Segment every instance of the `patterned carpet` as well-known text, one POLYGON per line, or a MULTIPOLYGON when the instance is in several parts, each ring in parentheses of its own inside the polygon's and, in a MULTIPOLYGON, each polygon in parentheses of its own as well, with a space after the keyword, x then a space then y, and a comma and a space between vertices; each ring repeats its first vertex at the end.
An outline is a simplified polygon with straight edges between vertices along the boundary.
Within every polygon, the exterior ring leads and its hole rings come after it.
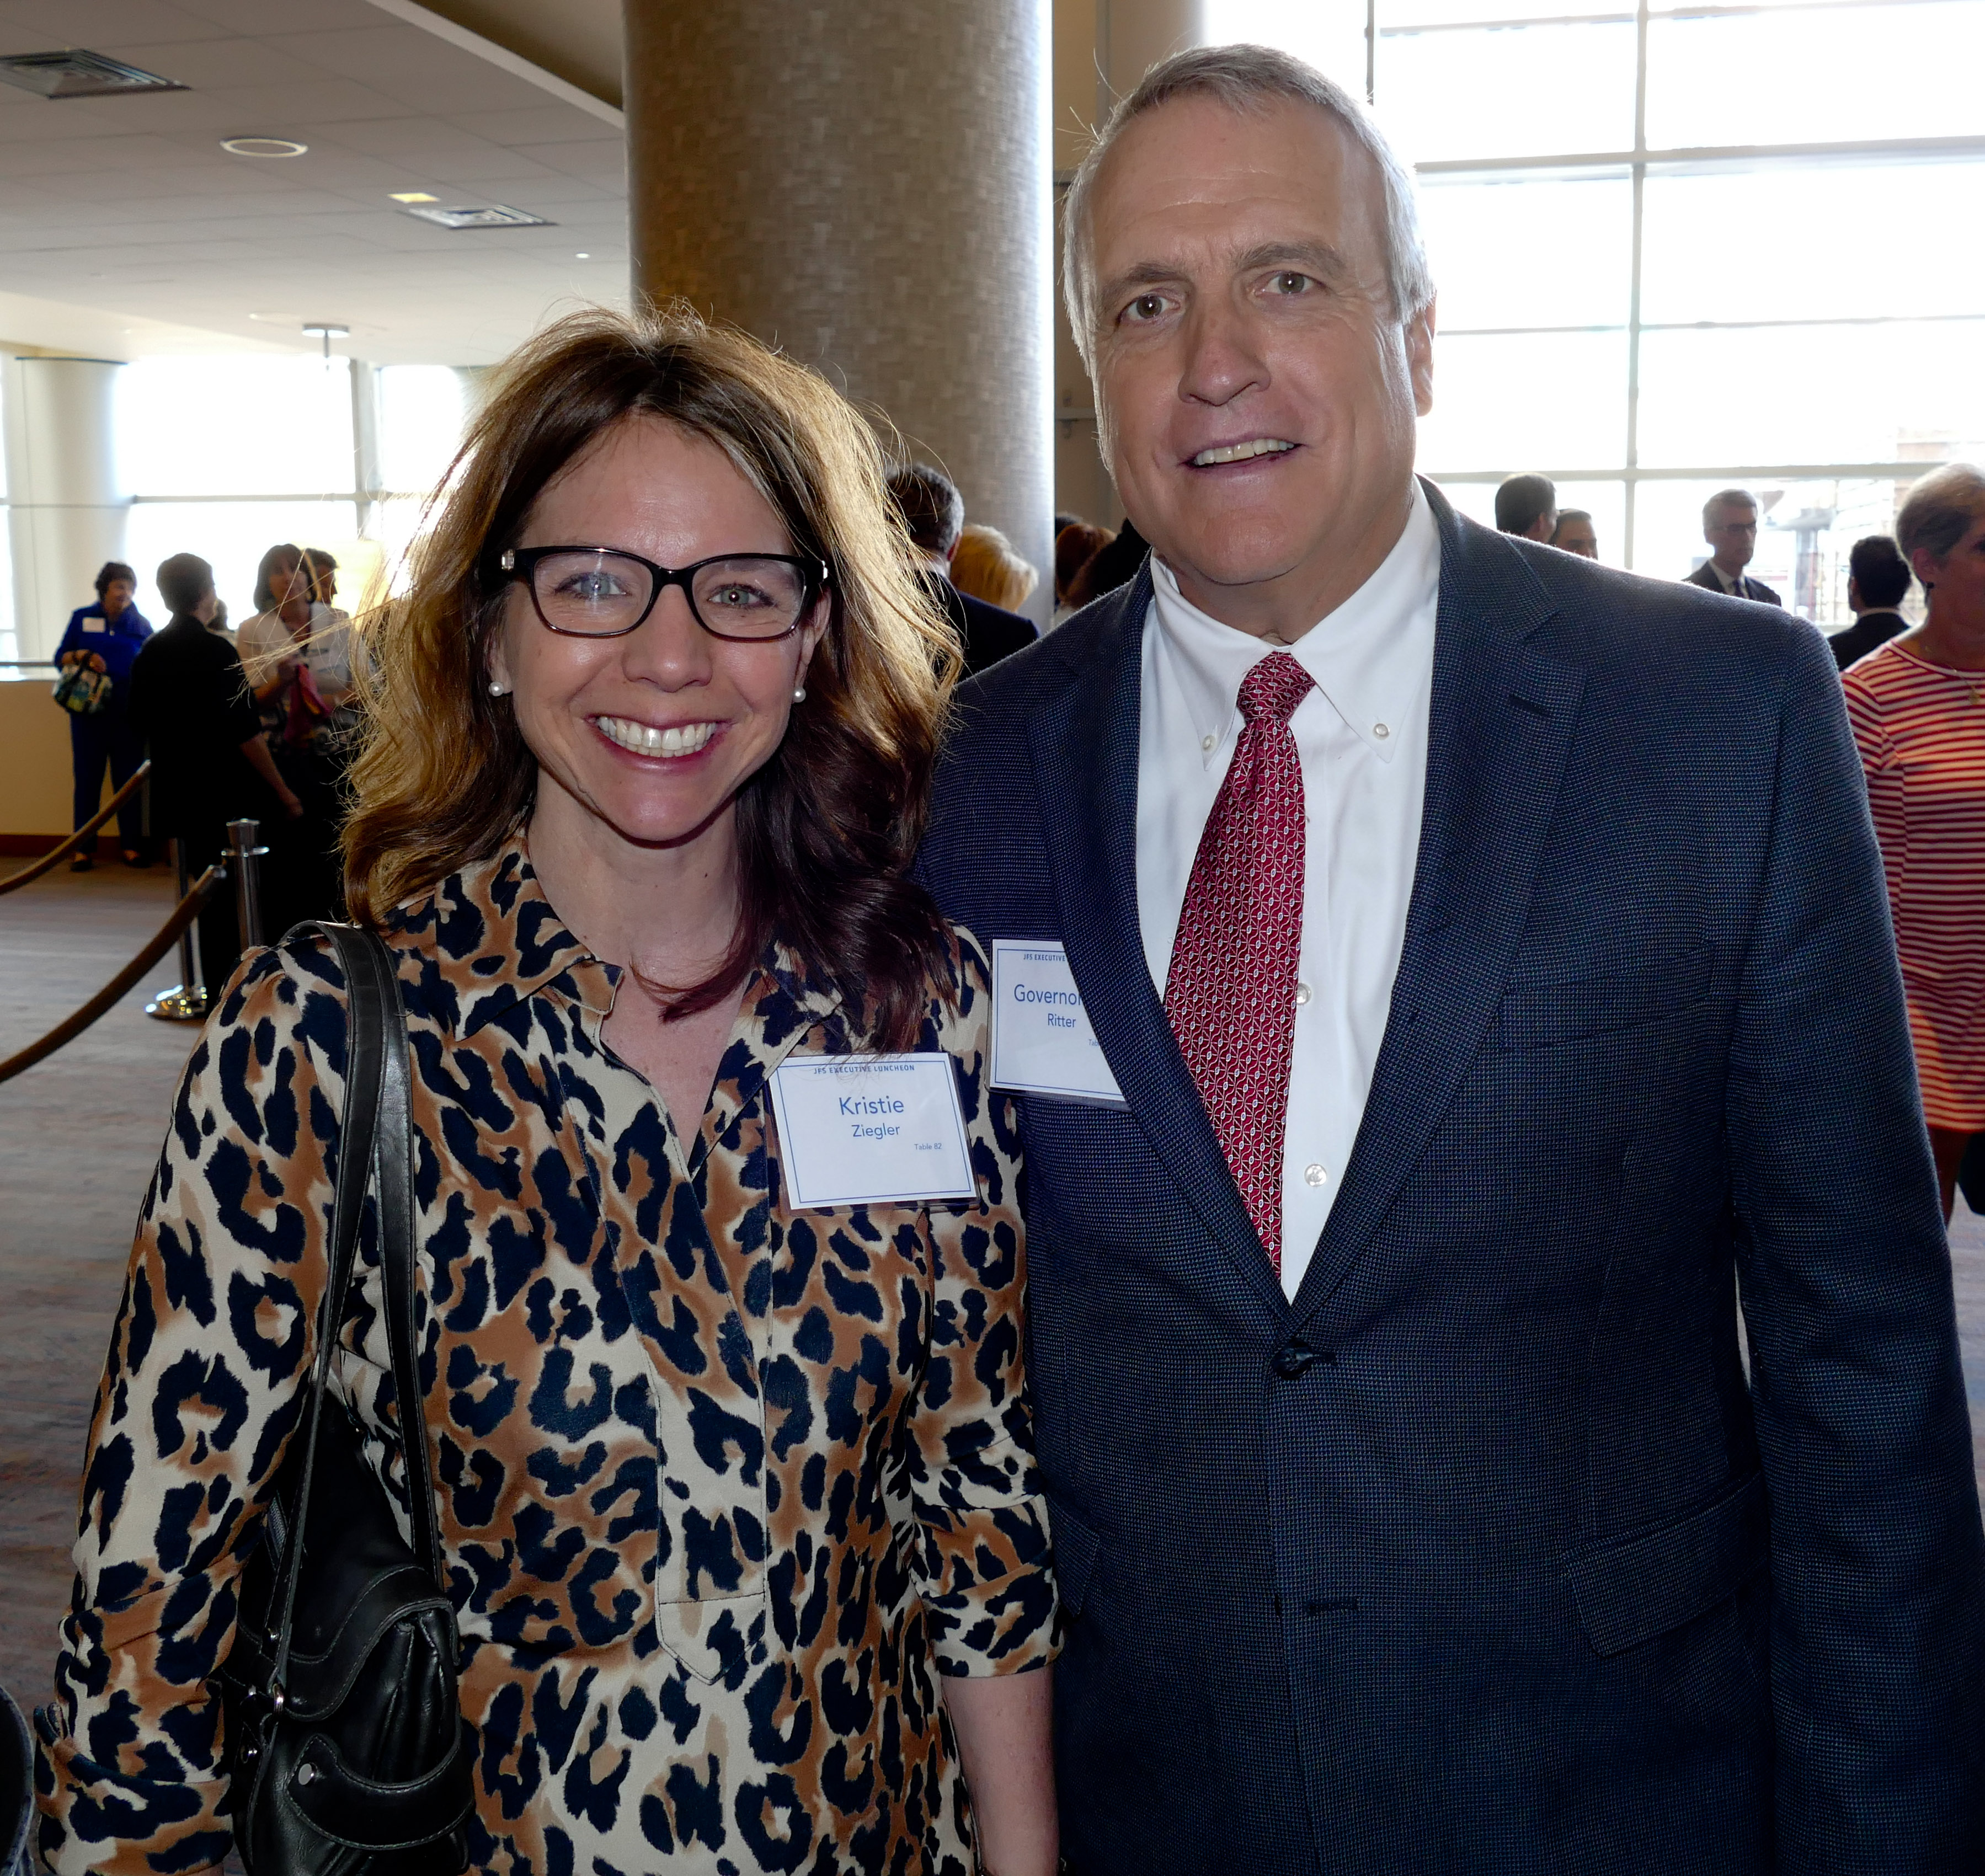
MULTIPOLYGON (((55 1625, 67 1599, 77 1468, 137 1206, 158 1151, 169 1099, 196 1032, 144 1017, 146 996, 177 977, 170 955, 141 988, 59 1054, 0 1089, 0 1681, 25 1707, 47 1699, 55 1625)), ((61 871, 0 901, 0 1057, 41 1034, 110 978, 165 918, 173 897, 166 869, 136 874, 113 864, 76 878, 61 871)), ((1985 1220, 1961 1209, 1953 1232, 1956 1296, 1973 1421, 1985 1452, 1985 1220)))

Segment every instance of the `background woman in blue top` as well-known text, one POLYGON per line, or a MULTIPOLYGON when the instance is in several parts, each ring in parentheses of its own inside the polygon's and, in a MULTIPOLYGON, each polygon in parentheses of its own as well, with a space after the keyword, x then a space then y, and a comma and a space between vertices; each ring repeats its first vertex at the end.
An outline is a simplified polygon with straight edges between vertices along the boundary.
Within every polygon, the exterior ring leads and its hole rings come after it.
MULTIPOLYGON (((87 659, 112 679, 108 699, 100 711, 70 717, 74 780, 73 827, 93 816, 100 804, 105 765, 109 764, 115 786, 122 787, 143 760, 142 743, 128 721, 129 681, 133 661, 153 629, 133 603, 136 583, 134 570, 124 562, 106 562, 95 582, 98 602, 74 612, 57 651, 57 663, 64 666, 87 659)), ((141 797, 134 796, 119 812, 123 860, 129 865, 146 864, 141 797)), ((72 871, 87 871, 92 864, 93 839, 79 844, 70 862, 72 871)))

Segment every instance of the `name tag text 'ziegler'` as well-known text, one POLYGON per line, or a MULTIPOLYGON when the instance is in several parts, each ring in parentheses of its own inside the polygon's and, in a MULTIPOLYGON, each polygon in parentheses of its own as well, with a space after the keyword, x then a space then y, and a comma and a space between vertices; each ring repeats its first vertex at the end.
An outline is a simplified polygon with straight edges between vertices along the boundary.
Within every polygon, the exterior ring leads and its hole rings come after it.
POLYGON ((788 1058, 772 1075, 770 1085, 778 1133, 781 1174, 788 1203, 801 1209, 976 1197, 955 1066, 945 1053, 929 1052, 913 1054, 788 1058))

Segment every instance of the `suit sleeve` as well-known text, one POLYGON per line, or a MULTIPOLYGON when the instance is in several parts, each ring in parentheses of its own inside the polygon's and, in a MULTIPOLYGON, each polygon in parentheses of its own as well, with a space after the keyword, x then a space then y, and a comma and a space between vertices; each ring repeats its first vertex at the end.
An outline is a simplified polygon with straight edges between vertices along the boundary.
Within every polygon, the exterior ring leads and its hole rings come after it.
POLYGON ((1821 1876, 1926 1876, 1985 1868, 1983 1733, 1985 1561, 1946 1246, 1920 1102, 1882 866, 1838 678, 1824 639, 1801 625, 1786 639, 1772 824, 1740 988, 1726 1102, 1740 1278, 1754 1352, 1753 1398, 1770 1498, 1773 1589, 1772 1673, 1777 1731, 1777 1868, 1821 1876))

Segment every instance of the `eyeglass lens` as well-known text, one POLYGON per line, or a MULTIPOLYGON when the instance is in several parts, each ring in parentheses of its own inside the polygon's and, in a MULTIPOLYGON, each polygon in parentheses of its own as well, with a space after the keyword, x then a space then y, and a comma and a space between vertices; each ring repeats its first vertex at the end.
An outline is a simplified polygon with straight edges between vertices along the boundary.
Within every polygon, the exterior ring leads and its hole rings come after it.
MULTIPOLYGON (((536 562, 532 575, 534 596, 544 619, 557 631, 582 636, 616 634, 628 630, 648 611, 653 596, 655 575, 639 559, 607 552, 584 551, 547 556, 536 562)), ((710 562, 696 569, 688 582, 692 609, 702 626, 720 636, 741 639, 778 637, 793 629, 805 606, 808 587, 801 569, 775 559, 744 555, 710 562)))

